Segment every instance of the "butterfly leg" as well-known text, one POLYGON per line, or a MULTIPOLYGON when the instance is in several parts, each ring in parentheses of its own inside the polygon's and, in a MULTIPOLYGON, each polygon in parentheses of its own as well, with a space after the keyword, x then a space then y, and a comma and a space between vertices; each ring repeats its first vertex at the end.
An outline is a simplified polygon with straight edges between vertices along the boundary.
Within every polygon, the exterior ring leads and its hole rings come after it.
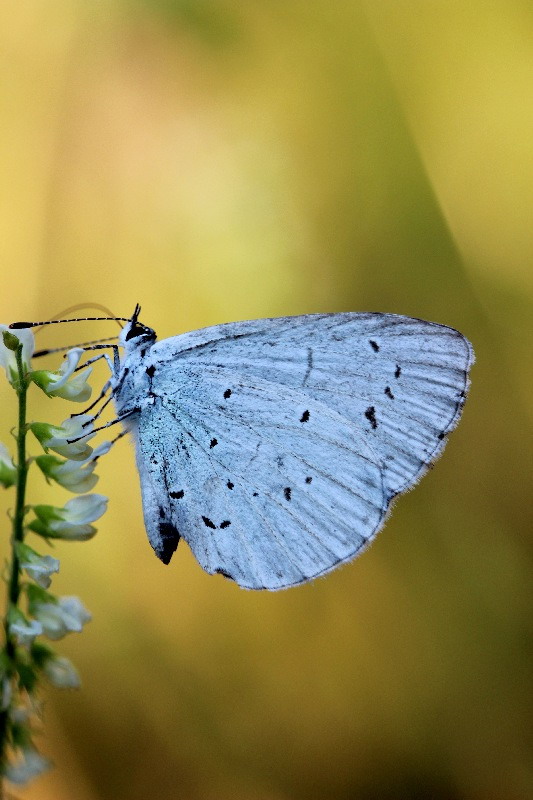
POLYGON ((107 381, 104 385, 100 393, 96 399, 87 408, 82 411, 71 414, 71 417, 74 417, 87 414, 90 411, 104 398, 109 390, 110 386, 110 381, 107 381))
MULTIPOLYGON (((82 427, 86 427, 94 423, 100 416, 103 411, 107 406, 112 399, 112 395, 110 395, 103 403, 100 407, 98 411, 88 420, 82 424, 82 427)), ((102 399, 103 395, 98 399, 102 399)))
POLYGON ((108 354, 101 354, 91 358, 74 369, 74 373, 80 371, 90 365, 104 358, 109 367, 111 372, 113 371, 113 363, 110 358, 108 354))
POLYGON ((84 348, 85 351, 93 350, 112 349, 113 351, 113 362, 108 354, 102 354, 92 358, 78 367, 75 371, 82 369, 101 358, 105 359, 109 367, 112 374, 117 374, 120 369, 120 359, 118 351, 118 345, 110 344, 102 345, 104 344, 89 346, 84 348))
MULTIPOLYGON (((138 413, 140 409, 136 408, 129 410, 120 416, 94 429, 91 433, 95 433, 108 428, 114 425, 123 421, 134 414, 138 413)), ((84 438, 87 434, 82 435, 73 439, 67 440, 67 443, 70 444, 74 443, 84 438)))
MULTIPOLYGON (((118 345, 96 345, 96 346, 85 348, 87 350, 109 348, 113 348, 114 362, 112 362, 108 354, 106 353, 95 356, 76 368, 75 372, 83 369, 101 359, 105 359, 110 369, 110 371, 113 375, 119 364, 118 355, 118 345)), ((71 415, 71 417, 87 414, 91 410, 105 397, 110 387, 110 381, 106 381, 98 397, 94 400, 92 404, 82 411, 71 415)), ((111 398, 110 396, 93 417, 85 423, 84 427, 90 423, 95 421, 109 402, 111 398)))
POLYGON ((125 436, 128 432, 127 430, 123 430, 116 436, 111 440, 111 444, 113 445, 119 440, 125 436))

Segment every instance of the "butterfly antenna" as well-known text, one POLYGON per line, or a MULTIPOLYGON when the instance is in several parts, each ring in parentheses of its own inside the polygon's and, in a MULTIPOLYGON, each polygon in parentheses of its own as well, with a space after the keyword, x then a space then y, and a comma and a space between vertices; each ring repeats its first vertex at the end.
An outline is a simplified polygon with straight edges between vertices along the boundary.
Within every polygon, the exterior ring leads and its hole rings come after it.
POLYGON ((110 320, 120 322, 130 322, 132 318, 125 318, 113 316, 109 316, 105 317, 91 317, 62 319, 54 319, 36 322, 17 322, 11 323, 8 327, 11 329, 23 329, 39 327, 51 324, 60 324, 72 322, 89 321, 99 321, 110 320))
POLYGON ((79 343, 75 345, 72 345, 40 350, 34 352, 33 357, 34 358, 52 354, 59 352, 63 352, 73 348, 74 347, 81 347, 83 348, 91 345, 98 344, 104 342, 114 341, 117 337, 113 336, 79 343))
POLYGON ((60 318, 64 318, 68 314, 84 309, 93 309, 101 311, 108 315, 109 315, 109 318, 117 319, 120 328, 120 323, 113 312, 107 307, 99 303, 87 302, 73 305, 64 309, 58 313, 50 317, 49 321, 60 321, 60 318))
MULTIPOLYGON (((19 329, 38 328, 52 324, 61 324, 69 322, 92 321, 99 321, 110 320, 118 322, 130 322, 137 325, 149 332, 151 329, 139 322, 138 317, 142 307, 137 303, 134 310, 132 317, 128 318, 119 317, 114 315, 104 306, 97 304, 91 304, 91 306, 100 308, 109 313, 109 316, 101 317, 89 317, 62 319, 53 318, 45 321, 32 322, 22 321, 11 323, 8 327, 11 329, 19 329)), ((80 307, 88 307, 85 305, 80 306, 74 306, 66 310, 67 313, 80 307)))

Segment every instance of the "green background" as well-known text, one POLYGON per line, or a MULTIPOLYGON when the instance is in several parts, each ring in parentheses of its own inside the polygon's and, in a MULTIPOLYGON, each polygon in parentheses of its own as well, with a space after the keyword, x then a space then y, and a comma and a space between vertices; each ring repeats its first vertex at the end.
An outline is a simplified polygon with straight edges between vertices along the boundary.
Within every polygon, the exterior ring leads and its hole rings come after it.
MULTIPOLYGON (((82 692, 45 692, 43 749, 56 763, 56 769, 16 795, 27 800, 261 800, 338 799, 525 800, 533 795, 531 688, 531 320, 533 285, 533 67, 531 3, 519 0, 426 2, 293 0, 243 3, 218 0, 101 0, 30 0, 0 8, 0 236, 3 320, 48 318, 70 304, 94 301, 127 316, 139 300, 143 319, 163 337, 228 320, 322 311, 377 310, 407 314, 452 325, 472 339, 477 357, 463 419, 441 462, 397 507, 386 528, 361 559, 310 585, 277 594, 251 593, 201 571, 184 545, 168 568, 155 560, 145 537, 132 447, 125 439, 101 462, 99 490, 110 497, 110 508, 91 543, 56 546, 63 565, 55 590, 80 595, 95 617, 84 633, 58 644, 82 672, 82 692)), ((108 323, 43 331, 39 347, 113 334, 108 323)), ((75 409, 31 391, 30 416, 58 422, 75 409)), ((29 500, 64 503, 68 496, 33 476, 29 500)), ((6 384, 1 394, 3 441, 14 422, 14 400, 6 384)))

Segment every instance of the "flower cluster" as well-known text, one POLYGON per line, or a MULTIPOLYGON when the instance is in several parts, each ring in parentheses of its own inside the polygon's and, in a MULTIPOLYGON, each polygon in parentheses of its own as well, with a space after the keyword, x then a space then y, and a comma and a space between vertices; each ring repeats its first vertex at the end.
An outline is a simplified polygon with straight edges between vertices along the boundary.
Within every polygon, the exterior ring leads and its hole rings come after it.
MULTIPOLYGON (((78 413, 57 426, 41 422, 25 423, 22 430, 17 431, 17 458, 0 442, 0 483, 4 488, 17 487, 16 509, 13 518, 12 561, 8 578, 8 602, 4 623, 7 641, 0 653, 0 769, 5 778, 15 783, 24 783, 48 768, 49 763, 38 751, 33 741, 35 722, 41 712, 36 692, 42 677, 58 688, 75 688, 79 686, 79 676, 69 660, 57 654, 44 640, 56 641, 73 632, 80 632, 92 616, 76 596, 57 596, 49 591, 53 575, 59 571, 60 564, 57 558, 42 553, 26 542, 26 534, 31 532, 47 542, 56 539, 84 541, 95 535, 97 529, 92 525, 106 511, 107 497, 91 492, 98 480, 95 470, 98 459, 110 450, 111 442, 105 442, 94 450, 88 443, 94 437, 92 417, 78 413), (47 481, 57 483, 75 495, 61 507, 49 505, 27 505, 24 499, 26 476, 30 463, 35 463, 47 481), (26 435, 30 430, 44 452, 27 460, 25 453, 26 435)), ((79 371, 78 366, 84 351, 80 348, 71 349, 57 372, 41 370, 32 371, 33 335, 28 329, 12 331, 0 324, 0 365, 4 367, 7 378, 19 396, 19 404, 25 409, 26 392, 31 382, 51 397, 60 397, 76 402, 85 402, 92 393, 88 381, 92 368, 79 371)))

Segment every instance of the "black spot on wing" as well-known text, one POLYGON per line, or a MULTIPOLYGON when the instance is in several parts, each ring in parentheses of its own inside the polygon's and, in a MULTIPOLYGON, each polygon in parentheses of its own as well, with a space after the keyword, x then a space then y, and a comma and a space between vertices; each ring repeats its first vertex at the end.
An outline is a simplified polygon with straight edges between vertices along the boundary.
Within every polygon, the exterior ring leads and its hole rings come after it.
POLYGON ((394 395, 391 390, 389 386, 386 386, 384 391, 385 395, 391 399, 394 399, 394 395))
POLYGON ((305 410, 302 415, 299 422, 304 423, 308 421, 309 421, 310 415, 310 414, 309 410, 305 410))
POLYGON ((251 496, 256 497, 258 496, 258 492, 253 492, 253 495, 251 496))
POLYGON ((401 374, 401 367, 397 363, 396 368, 394 373, 394 377, 397 379, 399 379, 401 374))
POLYGON ((171 491, 169 492, 169 496, 173 499, 180 499, 184 497, 184 493, 183 489, 178 491, 171 491))
POLYGON ((225 520, 221 522, 219 527, 222 529, 224 529, 230 526, 231 525, 231 521, 227 520, 225 520))
POLYGON ((148 377, 153 378, 153 377, 155 373, 155 367, 153 364, 146 369, 146 375, 147 373, 148 377))
POLYGON ((229 490, 233 490, 234 486, 234 483, 230 481, 227 481, 227 487, 229 490))
POLYGON ((376 341, 373 340, 369 340, 369 343, 372 348, 375 352, 379 352, 380 349, 379 346, 376 341))
POLYGON ((444 439, 446 434, 444 432, 440 432, 437 437, 439 440, 443 440, 444 439))
POLYGON ((168 564, 179 543, 180 537, 179 532, 175 526, 168 522, 161 522, 159 525, 159 533, 161 538, 161 542, 155 550, 157 556, 164 564, 168 564))
POLYGON ((308 484, 310 484, 312 482, 312 478, 311 476, 307 476, 305 479, 305 483, 308 484))
POLYGON ((291 494, 292 492, 291 487, 285 487, 283 491, 284 492, 284 496, 287 501, 290 501, 291 499, 291 494))
POLYGON ((216 438, 212 438, 210 442, 210 449, 212 449, 214 447, 218 444, 218 440, 216 438))
POLYGON ((375 406, 369 406, 364 413, 364 415, 370 423, 373 429, 376 429, 378 425, 375 414, 375 406))
POLYGON ((206 527, 210 528, 211 529, 216 529, 216 525, 213 523, 211 519, 207 517, 202 515, 202 519, 206 527))
POLYGON ((231 396, 232 392, 229 388, 225 390, 223 395, 225 399, 227 399, 231 396))

